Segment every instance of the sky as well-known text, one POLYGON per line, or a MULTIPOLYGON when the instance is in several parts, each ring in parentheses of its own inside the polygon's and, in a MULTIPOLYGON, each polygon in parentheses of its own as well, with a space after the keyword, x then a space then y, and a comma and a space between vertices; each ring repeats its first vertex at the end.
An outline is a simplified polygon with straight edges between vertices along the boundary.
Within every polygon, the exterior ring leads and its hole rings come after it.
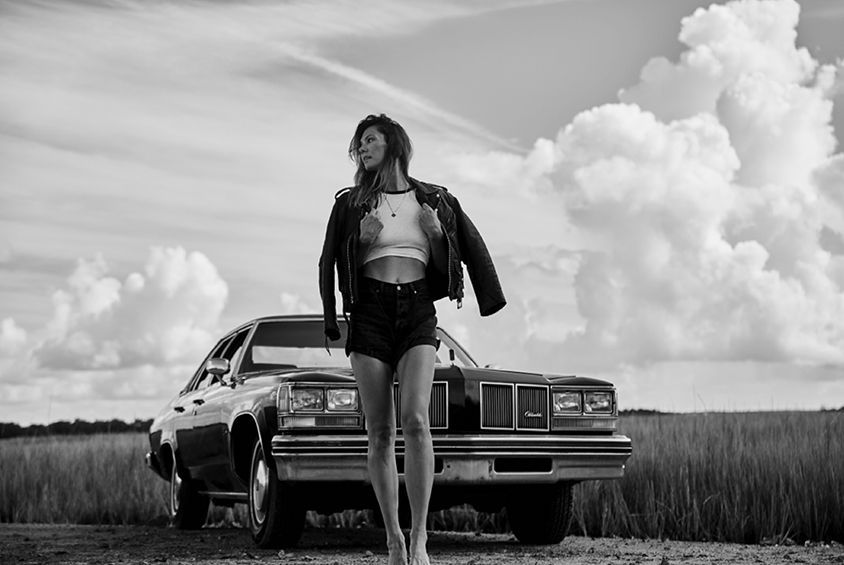
POLYGON ((386 113, 404 125, 414 143, 413 177, 448 186, 481 231, 495 262, 509 305, 493 317, 480 318, 470 284, 462 310, 446 300, 437 303, 439 322, 481 362, 495 367, 607 378, 617 386, 621 409, 646 408, 670 411, 811 410, 844 406, 844 157, 839 142, 844 126, 844 6, 833 0, 739 0, 713 3, 696 0, 498 0, 245 2, 106 0, 11 1, 0 4, 0 421, 27 424, 76 419, 151 418, 185 384, 218 337, 246 320, 269 314, 319 312, 317 261, 334 193, 351 182, 354 169, 346 150, 357 122, 369 113, 386 113))

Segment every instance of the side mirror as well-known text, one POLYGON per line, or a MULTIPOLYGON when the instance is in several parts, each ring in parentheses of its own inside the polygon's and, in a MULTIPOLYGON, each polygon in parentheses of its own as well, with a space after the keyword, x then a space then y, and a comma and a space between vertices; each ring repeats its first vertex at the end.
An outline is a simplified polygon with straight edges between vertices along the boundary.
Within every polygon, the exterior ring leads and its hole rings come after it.
POLYGON ((454 364, 456 357, 455 351, 453 349, 449 349, 449 359, 452 365, 453 364, 454 364))
POLYGON ((230 369, 230 363, 228 359, 222 358, 211 358, 206 363, 205 370, 214 377, 214 379, 224 384, 223 376, 229 373, 230 369))

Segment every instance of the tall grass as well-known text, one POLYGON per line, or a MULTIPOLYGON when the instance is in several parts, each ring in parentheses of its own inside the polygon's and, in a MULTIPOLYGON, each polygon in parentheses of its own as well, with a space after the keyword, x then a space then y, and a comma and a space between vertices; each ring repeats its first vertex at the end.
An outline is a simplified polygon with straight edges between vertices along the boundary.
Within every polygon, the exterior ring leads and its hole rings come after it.
POLYGON ((0 522, 25 522, 107 524, 132 524, 149 522, 166 513, 167 483, 158 478, 145 467, 142 459, 148 444, 145 434, 130 433, 126 434, 80 436, 54 436, 34 438, 14 438, 0 441, 0 522))
MULTIPOLYGON (((621 419, 621 431, 633 439, 635 452, 628 462, 625 479, 617 481, 587 482, 576 487, 571 533, 592 536, 612 536, 748 542, 823 540, 844 542, 844 413, 839 412, 803 413, 698 414, 688 415, 627 416, 621 419)), ((147 442, 145 434, 0 439, 0 522, 97 523, 120 524, 163 522, 166 516, 167 484, 142 464, 147 442)), ((466 531, 504 531, 507 519, 502 515, 481 514, 464 507, 430 514, 430 528, 466 531)), ((346 512, 327 517, 310 512, 308 518, 312 526, 359 525, 371 522, 367 512, 346 512)), ((244 513, 238 509, 215 509, 208 522, 244 523, 244 513)))
POLYGON ((622 481, 582 484, 576 492, 573 531, 593 536, 609 535, 692 540, 712 540, 757 543, 767 541, 844 540, 844 415, 840 412, 811 413, 755 413, 636 416, 621 419, 622 432, 634 439, 634 453, 628 463, 625 477, 622 481))

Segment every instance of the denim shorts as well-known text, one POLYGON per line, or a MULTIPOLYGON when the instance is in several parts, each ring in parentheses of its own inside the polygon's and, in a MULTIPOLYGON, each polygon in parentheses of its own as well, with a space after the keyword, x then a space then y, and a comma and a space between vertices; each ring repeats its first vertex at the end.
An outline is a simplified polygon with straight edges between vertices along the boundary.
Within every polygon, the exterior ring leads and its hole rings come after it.
POLYGON ((358 299, 351 312, 349 333, 346 345, 347 355, 354 351, 380 360, 390 365, 394 370, 402 356, 411 348, 418 345, 438 345, 436 330, 437 323, 436 312, 425 279, 399 284, 388 283, 367 277, 359 277, 358 299))

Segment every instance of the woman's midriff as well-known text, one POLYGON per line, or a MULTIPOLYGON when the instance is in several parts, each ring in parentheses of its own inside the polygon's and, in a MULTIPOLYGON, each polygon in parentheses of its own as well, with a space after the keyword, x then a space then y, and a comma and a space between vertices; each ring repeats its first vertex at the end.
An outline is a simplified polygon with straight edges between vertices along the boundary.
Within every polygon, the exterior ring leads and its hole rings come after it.
POLYGON ((406 257, 390 256, 386 256, 367 262, 363 267, 363 275, 380 281, 395 284, 405 283, 414 281, 425 278, 425 264, 416 259, 406 257))

